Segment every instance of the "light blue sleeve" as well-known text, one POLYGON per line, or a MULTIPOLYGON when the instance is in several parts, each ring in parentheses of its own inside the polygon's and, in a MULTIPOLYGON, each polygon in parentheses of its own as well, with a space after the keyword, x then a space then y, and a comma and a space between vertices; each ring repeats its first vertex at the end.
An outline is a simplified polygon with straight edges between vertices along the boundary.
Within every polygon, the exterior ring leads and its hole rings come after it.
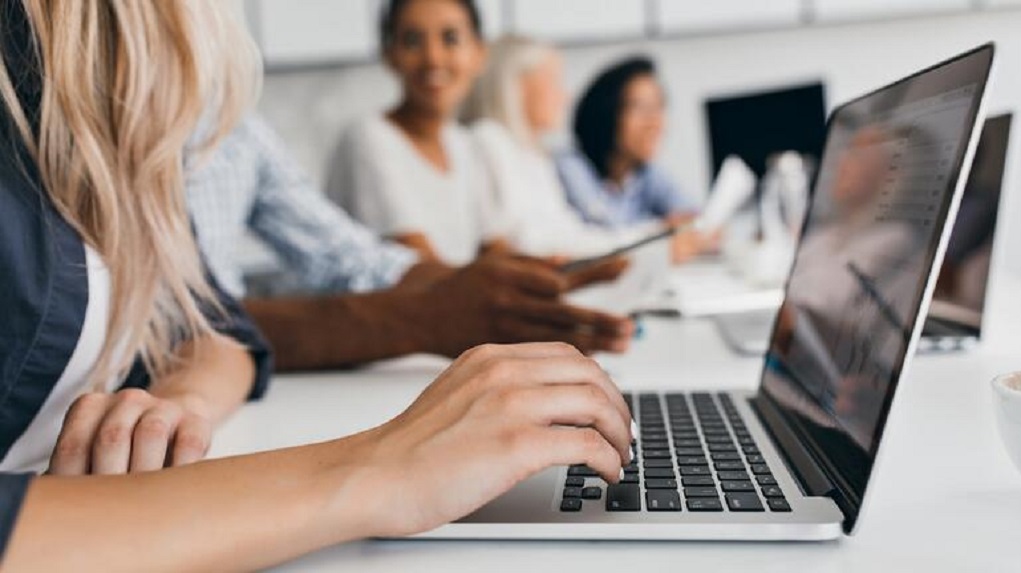
POLYGON ((297 276, 299 288, 312 292, 362 292, 387 288, 397 283, 419 259, 412 250, 382 240, 374 233, 353 219, 313 186, 274 132, 261 121, 251 120, 251 143, 259 147, 260 167, 258 192, 250 221, 252 229, 276 250, 279 256, 297 276))
POLYGON ((607 225, 606 215, 600 213, 599 207, 602 202, 600 198, 601 186, 598 176, 586 157, 580 153, 572 150, 556 154, 555 159, 557 170, 569 204, 581 217, 587 223, 599 225, 607 225))
POLYGON ((646 169, 644 176, 646 180, 645 190, 647 205, 652 214, 659 219, 673 214, 693 212, 697 210, 697 206, 683 194, 681 189, 672 178, 662 169, 654 165, 649 165, 646 169))

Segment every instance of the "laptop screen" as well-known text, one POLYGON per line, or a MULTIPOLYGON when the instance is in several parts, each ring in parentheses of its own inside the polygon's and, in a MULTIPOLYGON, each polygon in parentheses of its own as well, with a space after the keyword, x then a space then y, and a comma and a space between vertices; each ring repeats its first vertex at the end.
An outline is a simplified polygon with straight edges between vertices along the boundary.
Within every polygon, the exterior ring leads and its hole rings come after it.
POLYGON ((921 325, 920 313, 972 135, 992 60, 992 46, 985 46, 839 107, 830 118, 824 150, 802 236, 767 355, 761 390, 784 414, 838 490, 838 500, 852 528, 868 481, 893 394, 904 366, 910 342, 921 325))
POLYGON ((987 119, 984 125, 936 288, 923 335, 940 336, 964 336, 979 337, 981 333, 986 296, 1008 148, 1011 120, 1010 113, 987 119))

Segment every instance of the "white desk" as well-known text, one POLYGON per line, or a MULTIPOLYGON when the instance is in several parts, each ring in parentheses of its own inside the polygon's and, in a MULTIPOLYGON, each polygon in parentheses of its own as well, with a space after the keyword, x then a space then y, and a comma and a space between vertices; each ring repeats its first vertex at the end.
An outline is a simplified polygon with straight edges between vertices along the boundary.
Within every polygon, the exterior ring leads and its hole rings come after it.
MULTIPOLYGON (((994 306, 996 323, 995 338, 969 354, 918 357, 887 429, 885 465, 879 467, 872 486, 872 509, 864 516, 859 536, 828 543, 663 543, 366 541, 328 549, 280 568, 285 571, 418 571, 450 573, 460 571, 753 571, 765 573, 852 571, 1021 571, 1021 475, 1014 470, 999 443, 993 418, 989 381, 999 373, 1021 369, 1021 301, 1015 302, 1021 283, 1013 281, 997 290, 1003 295, 994 306)), ((333 438, 373 426, 402 410, 445 364, 431 358, 411 358, 349 373, 278 378, 265 402, 245 408, 218 434, 213 455, 243 453, 333 438)), ((602 359, 623 388, 751 388, 757 384, 759 361, 730 354, 707 321, 647 321, 645 336, 627 356, 602 359)))

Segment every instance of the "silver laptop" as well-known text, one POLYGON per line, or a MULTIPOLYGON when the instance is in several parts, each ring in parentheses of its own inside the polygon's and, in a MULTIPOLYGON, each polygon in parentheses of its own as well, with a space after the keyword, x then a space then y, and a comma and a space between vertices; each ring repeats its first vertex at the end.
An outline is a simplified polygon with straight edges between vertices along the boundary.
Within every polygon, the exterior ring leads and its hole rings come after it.
POLYGON ((917 341, 950 231, 946 221, 953 219, 978 137, 977 126, 995 49, 988 44, 837 108, 830 120, 825 153, 801 244, 789 279, 780 325, 773 337, 758 392, 637 393, 626 395, 640 430, 634 447, 637 461, 625 469, 624 483, 608 485, 583 466, 553 468, 533 477, 470 516, 424 535, 433 538, 712 540, 822 540, 852 533, 859 522, 892 400, 917 341))
MULTIPOLYGON (((991 264, 1002 201, 1002 193, 1012 120, 1011 113, 989 118, 985 121, 949 244, 917 350, 926 353, 964 350, 975 346, 982 337, 991 264)), ((767 351, 776 316, 775 310, 760 310, 715 317, 715 322, 722 338, 731 349, 740 354, 761 356, 767 351)))

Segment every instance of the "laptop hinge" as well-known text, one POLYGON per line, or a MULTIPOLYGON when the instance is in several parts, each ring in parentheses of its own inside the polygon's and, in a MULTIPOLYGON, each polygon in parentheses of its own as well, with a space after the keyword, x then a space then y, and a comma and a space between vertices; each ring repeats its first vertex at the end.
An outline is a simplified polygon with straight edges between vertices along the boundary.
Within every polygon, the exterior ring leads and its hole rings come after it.
POLYGON ((810 496, 825 497, 832 497, 837 493, 837 489, 821 469, 810 452, 801 442, 785 421, 776 407, 760 394, 750 399, 750 404, 757 413, 774 440, 780 447, 780 453, 785 459, 795 475, 805 493, 810 496))

